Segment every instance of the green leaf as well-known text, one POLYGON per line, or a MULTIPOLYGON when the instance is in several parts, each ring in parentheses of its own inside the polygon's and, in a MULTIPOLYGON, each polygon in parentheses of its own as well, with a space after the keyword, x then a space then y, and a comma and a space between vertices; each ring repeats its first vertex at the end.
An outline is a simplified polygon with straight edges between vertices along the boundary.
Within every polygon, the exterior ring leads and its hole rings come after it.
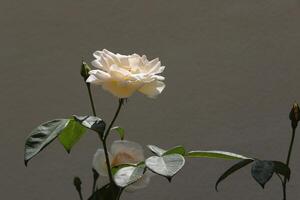
POLYGON ((147 145, 148 148, 155 154, 159 156, 161 156, 167 151, 165 150, 160 148, 154 145, 147 145))
POLYGON ((124 167, 120 169, 116 172, 114 176, 114 180, 117 185, 118 186, 123 188, 133 183, 134 183, 142 177, 145 172, 146 168, 145 169, 145 164, 140 164, 142 165, 134 166, 130 166, 124 167))
POLYGON ((70 119, 68 125, 62 131, 59 136, 59 140, 60 142, 64 147, 69 154, 72 148, 79 140, 86 130, 83 126, 73 119, 70 119))
POLYGON ((170 181, 171 181, 171 178, 183 167, 185 163, 185 160, 183 156, 179 154, 168 154, 170 155, 158 156, 153 156, 146 159, 145 163, 147 167, 148 168, 155 173, 161 175, 165 177, 170 181))
POLYGON ((164 153, 162 154, 164 155, 175 154, 179 154, 183 156, 185 156, 186 152, 185 148, 182 146, 177 146, 175 147, 174 147, 168 150, 164 153))
POLYGON ((272 161, 274 164, 274 171, 275 173, 283 175, 288 181, 290 178, 291 171, 289 167, 286 164, 279 161, 272 161))
POLYGON ((252 158, 246 157, 242 155, 237 154, 229 152, 221 151, 191 151, 187 153, 187 157, 194 158, 217 158, 230 160, 234 160, 249 159, 253 160, 252 158))
POLYGON ((274 162, 272 161, 268 161, 256 160, 253 164, 252 166, 251 173, 254 179, 264 188, 265 184, 270 180, 273 175, 275 169, 274 166, 274 162))
POLYGON ((119 135, 122 141, 123 139, 124 141, 125 135, 125 130, 122 128, 118 126, 111 128, 111 130, 115 130, 119 135))
POLYGON ((25 150, 24 157, 25 165, 27 166, 28 161, 34 157, 36 155, 54 140, 68 124, 69 123, 69 119, 54 119, 56 120, 49 121, 44 123, 40 125, 31 132, 25 143, 25 150))
POLYGON ((254 159, 247 159, 243 160, 234 165, 227 170, 220 176, 215 185, 216 192, 218 190, 217 188, 220 182, 227 178, 227 177, 235 172, 240 169, 244 167, 254 161, 252 160, 254 159))
POLYGON ((103 136, 105 129, 106 125, 104 121, 101 119, 97 117, 93 116, 78 116, 74 115, 74 119, 79 122, 79 123, 85 127, 94 131, 95 131, 103 136))
POLYGON ((88 200, 118 200, 118 198, 121 192, 122 192, 122 188, 119 187, 114 184, 108 184, 99 189, 95 192, 92 195, 88 200))

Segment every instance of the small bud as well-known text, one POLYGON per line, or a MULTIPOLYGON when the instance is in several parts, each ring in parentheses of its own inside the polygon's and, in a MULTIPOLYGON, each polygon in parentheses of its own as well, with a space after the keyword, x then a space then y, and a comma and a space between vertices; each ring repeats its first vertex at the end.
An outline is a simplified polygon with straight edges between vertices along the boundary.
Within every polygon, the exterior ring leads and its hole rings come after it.
POLYGON ((73 183, 75 187, 78 192, 81 191, 81 185, 82 183, 79 177, 74 177, 73 183))
POLYGON ((300 109, 298 104, 296 103, 294 103, 290 113, 289 115, 290 121, 291 119, 291 124, 293 129, 296 129, 297 126, 299 121, 300 121, 300 109))
POLYGON ((89 76, 89 71, 92 69, 85 63, 87 62, 82 61, 81 72, 80 70, 81 76, 85 79, 83 80, 87 80, 87 79, 89 76))

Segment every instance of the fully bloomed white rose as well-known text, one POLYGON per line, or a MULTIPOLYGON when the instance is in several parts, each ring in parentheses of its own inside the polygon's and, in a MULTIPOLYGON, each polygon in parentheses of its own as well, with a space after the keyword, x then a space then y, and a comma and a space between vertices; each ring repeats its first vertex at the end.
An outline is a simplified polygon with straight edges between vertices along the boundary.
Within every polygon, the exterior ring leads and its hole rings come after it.
POLYGON ((145 55, 141 56, 137 54, 127 55, 115 54, 105 49, 101 51, 97 51, 93 54, 96 59, 92 61, 92 65, 98 69, 89 71, 90 75, 86 81, 92 84, 101 85, 103 88, 119 98, 127 98, 132 95, 135 91, 139 91, 149 97, 153 98, 162 92, 166 85, 162 82, 165 78, 163 76, 157 75, 164 71, 165 67, 160 65, 161 63, 158 58, 149 61, 145 55))
MULTIPOLYGON (((123 164, 137 164, 143 161, 144 161, 144 152, 142 146, 139 144, 131 141, 123 140, 117 140, 112 143, 111 147, 111 151, 109 152, 110 166, 112 167, 117 166, 123 164)), ((98 149, 94 155, 93 162, 93 168, 97 171, 99 175, 106 177, 108 176, 108 172, 106 163, 105 154, 103 149, 98 149)), ((145 173, 139 180, 132 184, 126 187, 126 191, 132 191, 146 187, 149 183, 151 178, 154 174, 150 171, 146 171, 145 173)))

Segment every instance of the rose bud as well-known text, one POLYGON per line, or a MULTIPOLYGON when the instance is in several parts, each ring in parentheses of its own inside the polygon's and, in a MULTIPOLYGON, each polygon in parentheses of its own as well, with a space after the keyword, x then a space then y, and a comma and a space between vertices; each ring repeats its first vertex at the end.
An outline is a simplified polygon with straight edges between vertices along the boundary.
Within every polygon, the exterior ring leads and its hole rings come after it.
POLYGON ((87 80, 87 79, 89 76, 89 71, 92 69, 85 63, 87 62, 82 61, 81 72, 80 70, 81 76, 85 79, 83 80, 87 80))
POLYGON ((298 123, 300 120, 300 109, 298 104, 296 103, 295 102, 290 112, 289 117, 291 121, 292 128, 295 129, 297 127, 298 123))
POLYGON ((81 185, 82 183, 79 177, 74 177, 73 183, 76 188, 77 191, 81 191, 81 185))

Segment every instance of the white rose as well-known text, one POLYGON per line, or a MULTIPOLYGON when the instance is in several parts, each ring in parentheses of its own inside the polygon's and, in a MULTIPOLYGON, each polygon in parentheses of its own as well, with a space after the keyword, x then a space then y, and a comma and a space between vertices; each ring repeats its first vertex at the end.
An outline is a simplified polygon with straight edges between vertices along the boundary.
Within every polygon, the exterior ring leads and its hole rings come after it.
MULTIPOLYGON (((118 140, 113 142, 111 146, 111 150, 109 154, 110 164, 111 167, 117 166, 123 164, 136 164, 142 161, 144 161, 144 152, 142 146, 137 143, 130 141, 122 140, 118 140)), ((108 177, 107 165, 106 164, 105 154, 103 149, 98 149, 94 155, 93 162, 93 168, 97 171, 99 175, 108 177)), ((146 187, 149 184, 151 176, 153 176, 153 173, 149 171, 145 171, 147 172, 136 182, 126 187, 127 192, 128 191, 132 191, 146 187)))
POLYGON ((132 95, 136 90, 148 96, 149 97, 153 98, 162 92, 166 85, 162 82, 165 78, 163 76, 157 75, 164 71, 165 67, 160 65, 161 63, 158 58, 148 61, 145 55, 141 56, 137 54, 127 55, 115 54, 105 49, 101 51, 97 51, 93 54, 96 59, 92 61, 92 65, 99 69, 95 70, 91 70, 89 73, 90 75, 86 81, 93 84, 100 85, 106 90, 116 96, 120 98, 126 98, 132 95))

